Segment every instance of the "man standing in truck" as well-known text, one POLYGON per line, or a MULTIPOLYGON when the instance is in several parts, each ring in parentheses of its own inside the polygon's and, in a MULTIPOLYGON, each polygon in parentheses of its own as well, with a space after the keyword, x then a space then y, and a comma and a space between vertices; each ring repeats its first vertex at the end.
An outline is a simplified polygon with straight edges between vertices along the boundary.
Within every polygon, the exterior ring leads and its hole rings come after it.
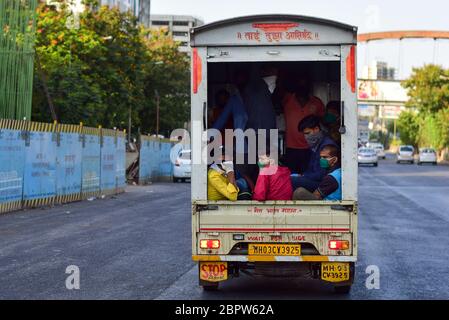
POLYGON ((298 173, 302 174, 307 170, 307 166, 310 161, 311 151, 302 131, 298 131, 298 124, 305 118, 311 115, 320 117, 324 116, 325 108, 321 100, 317 97, 311 95, 311 83, 310 78, 306 73, 302 73, 295 76, 292 81, 294 90, 292 93, 280 91, 284 113, 286 128, 286 162, 292 173, 298 173))

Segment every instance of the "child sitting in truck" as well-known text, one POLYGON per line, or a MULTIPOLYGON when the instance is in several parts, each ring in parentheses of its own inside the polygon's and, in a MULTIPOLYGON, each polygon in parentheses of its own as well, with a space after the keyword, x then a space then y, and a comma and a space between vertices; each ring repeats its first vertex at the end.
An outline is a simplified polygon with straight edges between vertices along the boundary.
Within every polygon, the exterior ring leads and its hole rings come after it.
POLYGON ((313 193, 302 187, 294 191, 293 200, 317 200, 338 201, 342 201, 341 176, 341 170, 340 151, 338 147, 331 145, 326 145, 320 153, 320 164, 321 168, 326 169, 327 175, 323 178, 318 187, 313 193))
POLYGON ((290 178, 291 173, 288 167, 285 166, 282 160, 280 160, 278 165, 275 164, 275 160, 267 156, 261 156, 258 163, 260 171, 253 195, 253 200, 260 201, 270 201, 283 200, 288 201, 292 199, 292 194, 293 190, 290 178))

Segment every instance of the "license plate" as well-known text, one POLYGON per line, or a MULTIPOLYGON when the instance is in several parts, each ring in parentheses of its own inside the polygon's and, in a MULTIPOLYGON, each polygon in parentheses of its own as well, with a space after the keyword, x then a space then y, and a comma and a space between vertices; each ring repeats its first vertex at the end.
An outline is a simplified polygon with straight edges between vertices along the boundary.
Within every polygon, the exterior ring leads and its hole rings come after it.
POLYGON ((272 244, 249 244, 248 251, 248 255, 269 256, 301 256, 301 245, 294 245, 272 244))
POLYGON ((322 263, 321 266, 321 279, 328 282, 334 282, 332 283, 343 282, 348 281, 350 278, 350 267, 349 263, 322 263))
POLYGON ((227 262, 200 262, 200 279, 203 280, 211 282, 217 282, 224 281, 228 279, 228 273, 227 262))

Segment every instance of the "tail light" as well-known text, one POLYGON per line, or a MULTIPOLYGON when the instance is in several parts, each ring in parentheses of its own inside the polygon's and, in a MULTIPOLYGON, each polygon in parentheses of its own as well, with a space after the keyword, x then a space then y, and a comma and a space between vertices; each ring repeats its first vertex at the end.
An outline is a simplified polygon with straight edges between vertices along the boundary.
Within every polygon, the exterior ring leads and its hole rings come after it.
POLYGON ((200 240, 200 248, 203 249, 219 249, 220 247, 220 240, 200 240))
POLYGON ((334 250, 348 250, 349 248, 349 241, 343 240, 330 240, 329 243, 329 249, 334 250))

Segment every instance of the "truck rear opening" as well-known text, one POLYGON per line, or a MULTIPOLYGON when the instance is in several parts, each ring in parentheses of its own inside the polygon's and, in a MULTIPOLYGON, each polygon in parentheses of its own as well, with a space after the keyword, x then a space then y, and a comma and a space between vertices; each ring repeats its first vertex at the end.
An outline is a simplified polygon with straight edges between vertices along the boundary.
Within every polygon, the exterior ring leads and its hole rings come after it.
MULTIPOLYGON (((271 15, 238 18, 219 22, 193 29, 191 33, 192 61, 192 258, 199 263, 199 284, 206 290, 216 290, 220 282, 239 276, 241 272, 259 276, 284 277, 310 277, 334 284, 337 292, 348 293, 354 280, 354 265, 357 260, 357 112, 355 69, 356 28, 330 21, 315 18, 296 16, 271 15), (240 68, 245 68, 256 74, 267 64, 274 66, 285 75, 306 71, 310 76, 313 95, 321 99, 325 105, 332 101, 341 106, 341 135, 342 201, 212 201, 207 198, 208 182, 207 178, 208 164, 204 160, 208 142, 205 132, 212 126, 208 119, 217 92, 224 89, 232 90, 232 75, 240 68)), ((276 110, 278 134, 277 151, 281 157, 285 152, 285 134, 282 121, 284 115, 282 108, 276 110)))

